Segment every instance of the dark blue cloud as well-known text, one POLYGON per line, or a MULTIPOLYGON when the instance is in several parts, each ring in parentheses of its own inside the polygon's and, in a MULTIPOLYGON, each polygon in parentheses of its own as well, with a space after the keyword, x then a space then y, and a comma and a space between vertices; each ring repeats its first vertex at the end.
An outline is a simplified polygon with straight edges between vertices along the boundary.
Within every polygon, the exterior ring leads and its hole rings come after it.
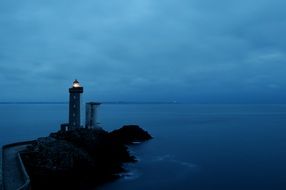
POLYGON ((270 1, 266 0, 241 1, 227 0, 214 1, 210 0, 176 0, 154 1, 148 0, 102 1, 95 1, 89 0, 82 2, 74 0, 46 1, 27 0, 29 1, 2 0, 0 6, 0 79, 5 83, 1 86, 7 90, 0 95, 0 100, 66 100, 66 90, 74 78, 78 78, 86 88, 86 99, 115 100, 171 100, 199 102, 285 102, 282 98, 286 91, 285 62, 286 54, 285 50, 286 16, 284 9, 286 2, 281 0, 270 1))

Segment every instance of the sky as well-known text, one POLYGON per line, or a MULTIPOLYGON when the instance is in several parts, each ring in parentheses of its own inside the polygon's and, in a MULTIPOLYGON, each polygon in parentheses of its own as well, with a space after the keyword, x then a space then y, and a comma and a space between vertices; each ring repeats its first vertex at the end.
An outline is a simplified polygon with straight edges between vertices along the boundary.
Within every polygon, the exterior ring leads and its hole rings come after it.
POLYGON ((15 0, 0 0, 0 78, 2 82, 0 101, 67 101, 68 95, 68 89, 77 78, 84 88, 84 96, 85 100, 108 101, 172 101, 198 103, 286 103, 286 0, 280 0, 121 0, 27 0, 23 1, 15 0))

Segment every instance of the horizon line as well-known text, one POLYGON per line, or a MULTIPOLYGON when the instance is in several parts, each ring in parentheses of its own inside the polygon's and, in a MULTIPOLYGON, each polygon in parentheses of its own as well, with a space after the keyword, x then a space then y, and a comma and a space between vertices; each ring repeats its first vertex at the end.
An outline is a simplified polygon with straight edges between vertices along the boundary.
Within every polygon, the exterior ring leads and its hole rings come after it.
MULTIPOLYGON (((281 105, 286 104, 286 103, 280 103, 260 102, 219 102, 221 103, 217 102, 189 102, 185 101, 180 102, 176 101, 101 101, 103 102, 97 101, 98 102, 102 104, 186 104, 201 105, 205 105, 209 104, 214 105, 239 105, 237 104, 244 105, 251 105, 249 104, 258 105, 281 105)), ((69 102, 67 101, 0 101, 0 105, 5 105, 18 104, 69 104, 69 102)), ((87 103, 91 101, 87 101, 83 103, 87 103)))
MULTIPOLYGON (((174 101, 103 101, 99 103, 106 104, 178 104, 178 102, 174 101)), ((66 101, 0 101, 0 104, 67 104, 70 102, 66 101)), ((86 103, 89 102, 91 101, 86 101, 86 103)))

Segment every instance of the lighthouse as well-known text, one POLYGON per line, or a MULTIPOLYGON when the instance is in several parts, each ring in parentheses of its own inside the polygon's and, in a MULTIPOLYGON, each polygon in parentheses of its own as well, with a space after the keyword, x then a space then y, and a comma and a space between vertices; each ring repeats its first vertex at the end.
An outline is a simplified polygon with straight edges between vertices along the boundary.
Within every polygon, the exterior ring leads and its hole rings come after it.
POLYGON ((76 79, 73 83, 72 87, 70 88, 69 89, 70 96, 69 101, 69 130, 76 129, 76 128, 80 128, 80 123, 81 119, 80 114, 80 96, 82 92, 83 94, 83 86, 82 88, 80 84, 76 79))
MULTIPOLYGON (((62 123, 60 127, 61 131, 68 131, 77 129, 81 127, 81 117, 80 112, 81 98, 81 93, 83 93, 83 88, 78 81, 79 80, 74 80, 73 84, 71 88, 69 88, 69 95, 70 93, 69 100, 69 122, 67 123, 62 123)), ((100 129, 99 124, 97 120, 97 110, 98 106, 102 103, 96 102, 90 102, 86 103, 86 119, 85 128, 90 129, 100 129)))

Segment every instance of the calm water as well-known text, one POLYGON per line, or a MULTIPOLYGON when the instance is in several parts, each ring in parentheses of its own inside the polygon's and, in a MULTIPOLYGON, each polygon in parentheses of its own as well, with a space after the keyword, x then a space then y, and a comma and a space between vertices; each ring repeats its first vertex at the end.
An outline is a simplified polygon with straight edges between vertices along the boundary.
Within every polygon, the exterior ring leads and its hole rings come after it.
MULTIPOLYGON (((126 165, 129 172, 115 182, 101 186, 99 190, 153 190, 158 189, 171 190, 175 189, 188 190, 272 190, 286 190, 286 105, 197 105, 185 104, 153 105, 102 105, 99 114, 100 121, 106 130, 112 130, 126 124, 138 124, 150 132, 155 138, 149 142, 131 147, 132 152, 139 159, 139 163, 126 165)), ((0 105, 0 145, 4 144, 48 135, 50 132, 58 130, 60 123, 67 121, 67 105, 0 105)))

